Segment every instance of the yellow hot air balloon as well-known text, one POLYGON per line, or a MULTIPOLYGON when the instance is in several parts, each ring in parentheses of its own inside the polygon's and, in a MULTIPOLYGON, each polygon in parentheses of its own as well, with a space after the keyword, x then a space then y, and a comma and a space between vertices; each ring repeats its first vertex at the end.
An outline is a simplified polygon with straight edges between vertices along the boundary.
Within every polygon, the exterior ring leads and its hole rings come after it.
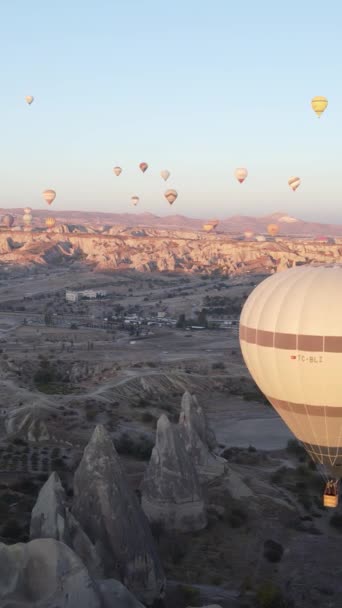
POLYGON ((315 96, 311 101, 311 105, 313 110, 314 110, 318 117, 320 117, 323 112, 324 112, 328 105, 328 100, 326 97, 320 96, 315 96))
MULTIPOLYGON (((250 295, 244 305, 240 319, 240 345, 245 362, 256 383, 289 428, 305 448, 312 459, 327 476, 331 476, 338 480, 342 477, 342 384, 341 380, 342 358, 342 265, 327 264, 302 266, 276 273, 259 284, 250 295)), ((337 495, 331 485, 324 499, 325 506, 337 506, 337 495)))
POLYGON ((31 105, 34 100, 34 97, 29 95, 30 96, 26 96, 25 99, 28 105, 31 105))
POLYGON ((145 162, 141 162, 139 165, 139 167, 143 173, 148 169, 148 164, 145 162))
POLYGON ((178 195, 177 191, 173 189, 168 189, 164 194, 164 195, 166 199, 169 203, 171 205, 174 203, 178 196, 178 195))
POLYGON ((272 223, 267 226, 267 231, 271 236, 275 236, 277 235, 279 231, 279 226, 276 224, 272 224, 272 223))
POLYGON ((299 177, 290 177, 288 181, 288 184, 293 191, 294 191, 298 188, 301 183, 301 181, 299 177))
POLYGON ((209 232, 210 232, 214 230, 214 228, 213 224, 209 223, 204 223, 202 227, 204 231, 209 232))
POLYGON ((162 170, 160 174, 161 176, 166 182, 170 175, 170 172, 167 170, 162 170))
POLYGON ((54 201, 56 197, 56 193, 55 191, 51 189, 48 189, 43 192, 43 197, 45 201, 48 205, 51 205, 53 201, 54 201))
POLYGON ((139 200, 140 200, 138 196, 132 196, 131 199, 131 201, 135 207, 139 202, 139 200))
POLYGON ((56 219, 53 217, 47 217, 45 221, 45 224, 48 229, 52 229, 56 224, 56 219))
POLYGON ((118 176, 121 174, 122 170, 122 168, 117 166, 113 168, 113 171, 117 177, 118 176))
POLYGON ((248 175, 248 172, 246 168, 237 168, 234 173, 235 176, 237 180, 241 183, 243 183, 248 175))

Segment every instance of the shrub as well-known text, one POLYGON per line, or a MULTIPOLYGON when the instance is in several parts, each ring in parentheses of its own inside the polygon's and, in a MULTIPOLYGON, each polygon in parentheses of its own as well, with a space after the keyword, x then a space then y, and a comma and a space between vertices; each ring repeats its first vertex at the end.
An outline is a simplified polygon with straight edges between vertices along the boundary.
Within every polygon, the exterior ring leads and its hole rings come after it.
POLYGON ((258 608, 286 608, 286 604, 278 587, 276 587, 273 583, 269 582, 263 582, 260 586, 257 592, 257 596, 256 596, 258 608))
POLYGON ((270 539, 264 542, 264 556, 268 561, 272 563, 276 563, 280 561, 283 555, 284 550, 281 544, 277 542, 270 539))
POLYGON ((335 512, 330 518, 329 523, 332 526, 337 529, 337 530, 342 531, 342 514, 340 513, 335 512))
POLYGON ((216 362, 215 361, 212 365, 212 369, 214 370, 215 369, 223 370, 225 369, 225 365, 224 362, 220 361, 216 362))

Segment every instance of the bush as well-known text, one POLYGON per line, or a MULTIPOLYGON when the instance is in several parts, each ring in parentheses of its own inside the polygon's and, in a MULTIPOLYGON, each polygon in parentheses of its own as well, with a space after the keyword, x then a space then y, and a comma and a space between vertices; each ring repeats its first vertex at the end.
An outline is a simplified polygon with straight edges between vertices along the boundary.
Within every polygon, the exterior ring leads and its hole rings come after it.
POLYGON ((340 513, 335 512, 330 518, 329 523, 330 525, 340 531, 342 531, 342 514, 340 513))
POLYGON ((272 582, 266 582, 261 584, 257 592, 257 596, 256 596, 258 608, 286 608, 286 604, 278 587, 276 587, 272 582))
POLYGON ((247 521, 248 517, 247 513, 245 511, 238 507, 234 507, 227 511, 225 517, 225 518, 232 528, 239 528, 243 526, 247 521))
POLYGON ((147 437, 142 435, 139 437, 132 438, 125 432, 119 439, 115 441, 115 446, 119 454, 123 454, 133 456, 139 459, 143 460, 147 460, 150 458, 154 444, 152 440, 147 437))
POLYGON ((144 412, 141 417, 141 421, 145 423, 148 423, 155 422, 156 419, 154 415, 149 412, 144 412))
POLYGON ((283 555, 284 550, 281 544, 274 541, 270 539, 271 540, 266 540, 264 543, 264 556, 268 561, 272 563, 276 563, 280 561, 283 555))
POLYGON ((224 362, 220 361, 219 362, 215 362, 212 364, 212 368, 213 370, 216 369, 223 370, 225 369, 225 365, 224 362))
POLYGON ((200 593, 200 592, 197 588, 187 585, 179 585, 179 590, 182 594, 184 599, 185 604, 191 606, 200 604, 199 603, 201 598, 200 593))

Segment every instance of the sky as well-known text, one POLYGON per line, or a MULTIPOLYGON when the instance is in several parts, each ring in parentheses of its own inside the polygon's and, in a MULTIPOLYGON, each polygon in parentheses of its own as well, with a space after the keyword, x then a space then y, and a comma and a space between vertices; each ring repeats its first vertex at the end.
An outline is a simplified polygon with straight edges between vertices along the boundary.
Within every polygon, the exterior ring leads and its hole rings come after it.
POLYGON ((245 0, 241 3, 230 0, 62 0, 3 0, 0 4, 0 207, 32 206, 36 210, 46 208, 41 192, 50 187, 58 194, 52 208, 58 217, 58 209, 150 212, 158 215, 179 214, 194 217, 262 216, 280 210, 307 220, 342 223, 342 4, 339 0, 322 2, 302 0, 284 2, 245 0), (325 95, 329 101, 328 109, 319 120, 309 105, 315 95, 325 95), (246 167, 250 175, 241 186, 232 175, 236 167, 246 167), (176 188, 179 197, 171 209, 162 194, 168 188, 176 188), (295 194, 289 189, 287 179, 298 175, 303 182, 295 194), (160 178, 161 169, 169 169, 172 175, 166 183, 160 178), (149 162, 149 170, 143 175, 137 166, 143 161, 149 162), (130 201, 132 194, 140 197, 139 207, 133 208, 130 201), (119 178, 112 173, 115 164, 124 168, 119 178), (31 107, 24 102, 26 94, 36 97, 31 107))

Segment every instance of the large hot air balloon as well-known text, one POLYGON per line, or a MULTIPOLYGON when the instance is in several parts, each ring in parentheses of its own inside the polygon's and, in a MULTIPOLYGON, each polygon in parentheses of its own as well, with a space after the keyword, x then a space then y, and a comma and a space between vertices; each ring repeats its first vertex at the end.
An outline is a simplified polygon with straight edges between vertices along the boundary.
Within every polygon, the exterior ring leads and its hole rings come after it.
POLYGON ((251 230, 246 230, 244 233, 244 237, 247 239, 249 239, 253 237, 254 236, 254 232, 251 230))
POLYGON ((56 219, 53 217, 47 217, 45 221, 45 224, 48 229, 52 229, 56 224, 56 219))
POLYGON ((145 162, 141 162, 139 165, 139 167, 143 173, 148 169, 148 164, 145 162))
POLYGON ((273 236, 273 237, 277 235, 279 231, 279 226, 276 224, 275 224, 272 223, 267 226, 267 231, 269 235, 273 236))
POLYGON ((45 201, 48 205, 51 205, 53 201, 54 201, 56 197, 56 193, 55 191, 51 189, 48 189, 43 192, 43 197, 45 201))
POLYGON ((113 171, 117 177, 118 176, 121 174, 122 170, 122 168, 117 166, 113 168, 113 171))
POLYGON ((170 175, 170 172, 167 170, 162 170, 160 174, 161 176, 166 182, 170 175))
POLYGON ((139 202, 139 200, 140 200, 138 196, 132 196, 131 199, 131 201, 135 207, 139 202))
POLYGON ((164 194, 165 197, 171 206, 174 203, 178 196, 178 195, 177 191, 173 189, 168 189, 164 194))
MULTIPOLYGON (((342 384, 341 380, 342 358, 342 265, 326 264, 302 266, 274 274, 258 285, 245 302, 240 319, 240 345, 245 362, 256 383, 293 433, 302 443, 310 456, 327 478, 331 476, 338 481, 342 476, 342 384)), ((336 484, 328 487, 324 500, 325 506, 337 506, 336 484)))
POLYGON ((328 105, 328 101, 326 97, 320 96, 315 96, 311 101, 311 105, 313 110, 314 110, 318 117, 320 117, 323 112, 324 112, 328 105))
POLYGON ((248 175, 248 172, 246 168, 237 168, 234 173, 235 176, 237 180, 241 183, 243 183, 248 175))
POLYGON ((26 96, 25 99, 28 105, 31 105, 34 100, 34 97, 29 95, 30 96, 26 96))
POLYGON ((293 191, 295 191, 299 186, 301 182, 300 178, 298 177, 290 177, 288 181, 288 184, 293 191))
POLYGON ((5 214, 2 218, 2 224, 9 228, 13 226, 14 222, 14 217, 10 214, 5 214))

